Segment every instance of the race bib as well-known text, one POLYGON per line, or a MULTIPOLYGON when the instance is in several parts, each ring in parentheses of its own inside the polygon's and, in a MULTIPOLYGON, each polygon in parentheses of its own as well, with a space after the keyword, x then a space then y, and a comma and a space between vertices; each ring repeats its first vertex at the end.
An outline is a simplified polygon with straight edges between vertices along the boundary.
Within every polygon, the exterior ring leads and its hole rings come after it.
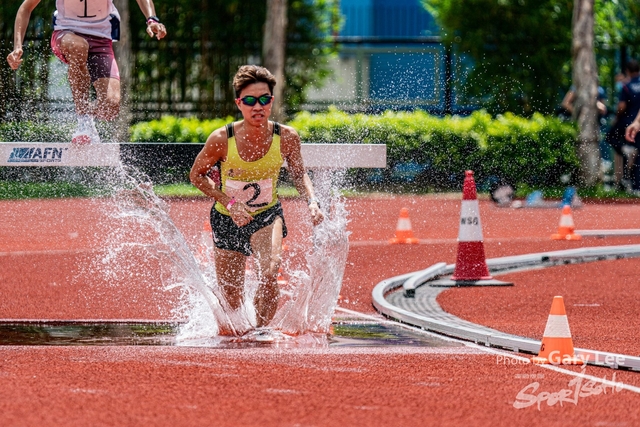
POLYGON ((246 204, 251 212, 254 212, 269 205, 272 201, 272 192, 273 188, 271 179, 267 179, 251 182, 240 181, 229 179, 227 179, 225 185, 225 193, 238 201, 246 204))
POLYGON ((110 13, 110 0, 64 0, 65 16, 70 19, 75 19, 93 21, 97 21, 102 20, 108 17, 110 13))

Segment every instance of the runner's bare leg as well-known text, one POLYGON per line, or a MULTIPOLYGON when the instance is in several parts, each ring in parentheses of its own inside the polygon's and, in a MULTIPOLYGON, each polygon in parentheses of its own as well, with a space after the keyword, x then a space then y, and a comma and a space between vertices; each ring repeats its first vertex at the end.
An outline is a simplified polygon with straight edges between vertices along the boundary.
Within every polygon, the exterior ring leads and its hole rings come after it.
POLYGON ((114 120, 118 115, 120 107, 120 80, 112 78, 106 77, 96 80, 93 85, 96 91, 97 98, 94 108, 93 113, 96 118, 108 121, 114 120))
POLYGON ((215 248, 215 263, 217 279, 221 289, 229 306, 233 310, 238 310, 242 305, 244 297, 245 269, 247 257, 238 252, 215 248))
POLYGON ((253 234, 251 238, 251 243, 254 253, 254 257, 258 263, 258 274, 259 284, 258 289, 254 298, 254 304, 256 309, 257 325, 259 327, 267 326, 274 317, 278 307, 279 291, 277 280, 278 273, 281 263, 282 241, 282 235, 283 225, 282 220, 279 216, 271 225, 260 230, 253 234))
POLYGON ((60 44, 60 49, 68 63, 68 77, 77 114, 79 116, 91 114, 91 107, 89 99, 89 92, 91 81, 87 63, 89 46, 87 41, 83 38, 69 32, 62 37, 60 44))

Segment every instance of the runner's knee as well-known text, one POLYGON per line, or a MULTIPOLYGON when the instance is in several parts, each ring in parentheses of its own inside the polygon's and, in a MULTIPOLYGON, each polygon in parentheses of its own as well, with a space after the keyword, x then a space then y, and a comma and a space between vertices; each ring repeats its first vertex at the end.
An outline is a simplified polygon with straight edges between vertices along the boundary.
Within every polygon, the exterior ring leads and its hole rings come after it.
POLYGON ((86 64, 88 56, 89 44, 84 38, 69 34, 64 36, 61 41, 60 46, 62 53, 71 66, 80 63, 84 63, 86 64))

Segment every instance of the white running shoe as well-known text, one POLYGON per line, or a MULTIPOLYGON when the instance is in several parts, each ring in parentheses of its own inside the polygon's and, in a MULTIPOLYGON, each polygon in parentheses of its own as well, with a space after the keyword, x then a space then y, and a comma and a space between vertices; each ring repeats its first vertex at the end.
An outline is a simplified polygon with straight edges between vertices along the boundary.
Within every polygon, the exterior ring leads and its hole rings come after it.
POLYGON ((72 144, 80 146, 89 144, 94 143, 100 143, 100 138, 95 125, 94 121, 92 117, 88 115, 84 115, 82 116, 78 116, 78 126, 76 130, 72 136, 72 144))

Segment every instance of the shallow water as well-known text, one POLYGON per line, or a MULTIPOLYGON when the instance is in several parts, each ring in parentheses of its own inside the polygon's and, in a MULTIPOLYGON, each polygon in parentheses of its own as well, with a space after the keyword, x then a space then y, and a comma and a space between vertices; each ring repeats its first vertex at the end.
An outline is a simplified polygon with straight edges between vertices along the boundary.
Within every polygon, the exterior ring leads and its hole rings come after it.
POLYGON ((449 347, 463 345, 391 324, 382 324, 371 321, 338 321, 331 323, 331 334, 308 333, 296 336, 289 336, 269 342, 261 342, 252 339, 217 337, 189 340, 178 340, 178 334, 182 323, 133 321, 129 322, 107 321, 94 322, 54 321, 47 322, 27 321, 12 321, 0 322, 0 346, 174 346, 227 348, 284 347, 319 348, 328 347, 375 347, 398 346, 427 347, 449 347))

